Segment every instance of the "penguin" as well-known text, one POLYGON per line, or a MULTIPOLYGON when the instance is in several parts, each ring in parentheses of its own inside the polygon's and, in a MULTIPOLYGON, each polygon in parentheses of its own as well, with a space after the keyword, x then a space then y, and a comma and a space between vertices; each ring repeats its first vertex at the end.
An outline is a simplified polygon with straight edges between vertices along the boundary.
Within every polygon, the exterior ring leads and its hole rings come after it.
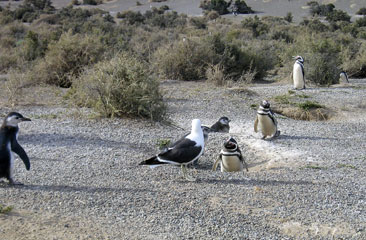
POLYGON ((301 56, 297 56, 293 58, 296 60, 293 67, 293 71, 292 73, 294 88, 297 89, 305 89, 305 79, 304 64, 304 60, 301 56))
POLYGON ((219 155, 219 157, 215 162, 212 169, 214 172, 220 162, 221 172, 233 172, 242 171, 244 166, 248 172, 248 168, 246 162, 245 162, 236 140, 234 138, 230 137, 224 144, 222 149, 219 155))
POLYGON ((231 120, 229 120, 226 116, 222 117, 215 123, 211 126, 211 132, 221 132, 228 133, 230 129, 229 123, 231 120))
POLYGON ((13 152, 19 155, 19 156, 25 164, 26 170, 30 171, 30 162, 28 157, 26 153, 22 147, 18 144, 17 138, 19 130, 18 123, 25 121, 31 121, 31 119, 23 117, 22 115, 16 112, 10 112, 5 118, 2 125, 0 129, 0 178, 6 178, 9 182, 10 185, 19 185, 22 183, 18 183, 13 180, 12 172, 14 156, 13 157, 13 152))
POLYGON ((340 82, 345 83, 349 83, 349 81, 347 73, 344 71, 343 70, 340 74, 340 82))
POLYGON ((257 112, 257 115, 254 124, 254 131, 258 133, 258 124, 263 136, 262 139, 264 139, 269 136, 276 137, 280 136, 280 131, 278 131, 277 126, 277 121, 273 113, 270 108, 270 104, 267 100, 263 100, 257 112))
POLYGON ((163 151, 157 155, 150 158, 139 163, 139 165, 149 165, 152 167, 158 166, 164 164, 170 164, 180 166, 184 177, 189 181, 196 181, 187 175, 187 171, 186 166, 193 162, 197 159, 203 154, 205 145, 204 140, 203 132, 201 126, 201 121, 198 119, 193 119, 192 122, 192 129, 190 134, 186 136, 183 140, 178 140, 180 141, 172 145, 174 146, 163 151))

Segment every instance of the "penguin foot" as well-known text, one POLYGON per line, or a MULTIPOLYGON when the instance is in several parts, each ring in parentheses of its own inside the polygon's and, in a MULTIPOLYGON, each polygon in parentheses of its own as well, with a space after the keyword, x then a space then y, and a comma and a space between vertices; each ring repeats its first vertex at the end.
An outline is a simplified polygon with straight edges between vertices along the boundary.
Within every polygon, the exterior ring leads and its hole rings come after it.
POLYGON ((267 136, 264 136, 260 139, 264 140, 266 137, 267 136))
POLYGON ((277 131, 276 132, 274 136, 275 137, 281 136, 280 135, 281 132, 279 130, 277 131))
POLYGON ((20 186, 18 185, 23 185, 25 184, 18 182, 13 181, 15 180, 10 179, 9 181, 9 185, 15 186, 17 185, 20 186))

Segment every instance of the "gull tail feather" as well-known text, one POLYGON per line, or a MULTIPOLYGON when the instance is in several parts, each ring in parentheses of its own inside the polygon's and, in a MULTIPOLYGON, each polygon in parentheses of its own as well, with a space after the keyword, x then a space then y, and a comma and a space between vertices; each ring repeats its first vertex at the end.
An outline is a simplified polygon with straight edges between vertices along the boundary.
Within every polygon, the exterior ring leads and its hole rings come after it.
POLYGON ((168 163, 162 162, 160 162, 157 157, 158 156, 153 156, 155 157, 152 157, 139 163, 139 165, 159 165, 166 164, 168 163))

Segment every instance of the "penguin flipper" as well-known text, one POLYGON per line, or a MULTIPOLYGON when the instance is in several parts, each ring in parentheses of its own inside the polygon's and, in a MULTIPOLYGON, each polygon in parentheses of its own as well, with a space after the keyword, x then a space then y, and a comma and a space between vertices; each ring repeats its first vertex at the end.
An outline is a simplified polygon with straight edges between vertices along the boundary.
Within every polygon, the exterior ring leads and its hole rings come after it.
POLYGON ((240 154, 239 159, 244 165, 246 169, 247 173, 249 171, 248 168, 248 166, 243 157, 242 154, 240 154))
POLYGON ((258 130, 258 117, 257 115, 254 123, 254 130, 257 134, 258 130))
POLYGON ((216 171, 218 165, 221 160, 221 153, 218 158, 215 162, 212 168, 213 171, 216 171))
POLYGON ((25 165, 27 171, 28 170, 29 172, 30 168, 30 161, 26 153, 22 147, 19 144, 16 140, 15 138, 12 142, 11 146, 11 150, 14 152, 21 158, 25 165))

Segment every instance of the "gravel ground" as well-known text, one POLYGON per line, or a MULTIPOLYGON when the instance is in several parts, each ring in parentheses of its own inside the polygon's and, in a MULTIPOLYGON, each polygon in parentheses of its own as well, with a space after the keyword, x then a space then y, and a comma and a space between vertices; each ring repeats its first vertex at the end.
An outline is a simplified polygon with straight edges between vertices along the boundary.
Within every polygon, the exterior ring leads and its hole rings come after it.
MULTIPOLYGON (((49 94, 56 91, 32 90, 42 100, 18 106, 17 110, 34 121, 20 125, 19 141, 31 159, 31 171, 27 172, 21 160, 15 160, 15 180, 23 182, 25 186, 9 187, 5 182, 0 184, 1 204, 15 207, 8 215, 0 214, 0 239, 6 240, 21 239, 311 239, 366 239, 365 185, 366 181, 364 164, 366 160, 365 137, 366 80, 352 80, 349 86, 337 86, 330 88, 311 88, 300 92, 335 110, 336 115, 328 122, 311 122, 294 120, 279 116, 279 126, 282 136, 272 141, 260 140, 260 135, 253 132, 255 112, 249 105, 257 104, 263 99, 287 93, 291 86, 286 84, 255 84, 248 88, 217 88, 202 82, 187 82, 167 81, 161 84, 169 109, 169 115, 174 124, 184 129, 132 119, 93 119, 89 110, 78 111, 68 108, 61 100, 60 94, 49 94), (158 139, 169 139, 173 141, 189 131, 192 118, 200 118, 204 125, 211 125, 224 114, 232 120, 230 134, 215 133, 210 135, 205 151, 196 170, 190 170, 190 174, 197 178, 197 182, 188 182, 182 178, 180 168, 168 166, 151 169, 145 166, 138 166, 139 162, 159 152, 157 144, 158 139), (219 153, 223 142, 230 135, 237 139, 249 165, 249 172, 239 173, 212 172, 211 168, 219 153)), ((2 106, 0 112, 4 115, 10 110, 2 106)))

